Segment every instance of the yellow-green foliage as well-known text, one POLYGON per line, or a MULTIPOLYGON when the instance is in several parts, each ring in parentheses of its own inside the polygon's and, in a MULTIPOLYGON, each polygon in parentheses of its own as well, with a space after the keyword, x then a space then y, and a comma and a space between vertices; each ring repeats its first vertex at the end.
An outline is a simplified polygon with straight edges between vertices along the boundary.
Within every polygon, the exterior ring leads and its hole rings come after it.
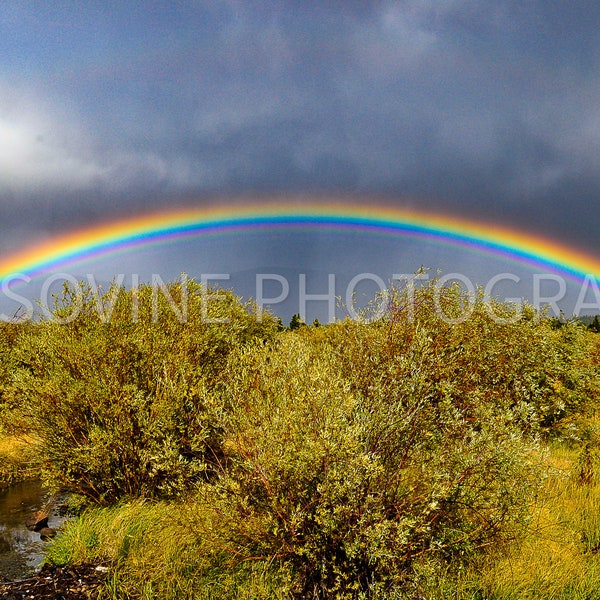
MULTIPOLYGON (((421 373, 424 388, 419 392, 437 400, 447 396, 468 411, 470 405, 483 403, 506 406, 525 433, 541 432, 544 436, 575 437, 579 435, 577 424, 582 415, 591 414, 597 409, 600 398, 600 381, 598 377, 598 336, 592 335, 580 324, 573 321, 557 328, 553 320, 545 318, 527 305, 513 306, 486 299, 480 294, 466 298, 457 287, 438 288, 435 281, 422 289, 413 292, 392 290, 386 318, 367 328, 349 320, 329 327, 327 339, 346 377, 361 394, 369 398, 375 389, 388 388, 384 395, 393 395, 396 381, 406 373, 421 373), (459 315, 457 324, 448 322, 452 315, 459 315)), ((305 330, 307 336, 315 330, 305 330)))
MULTIPOLYGON (((105 593, 106 598, 214 599, 289 598, 292 594, 294 578, 291 572, 278 561, 265 561, 258 556, 246 561, 227 546, 229 523, 214 517, 214 503, 210 509, 200 498, 189 499, 184 503, 164 503, 134 502, 110 508, 88 510, 76 521, 69 524, 52 547, 48 559, 59 564, 85 562, 111 564, 111 573, 105 593)), ((402 591, 371 591, 370 597, 399 600, 413 598, 471 600, 544 600, 551 597, 560 600, 597 599, 600 586, 600 556, 596 547, 600 536, 600 485, 585 486, 577 483, 578 451, 554 444, 540 457, 546 468, 547 478, 538 495, 530 499, 530 522, 525 536, 499 549, 476 557, 460 569, 430 561, 426 555, 415 560, 412 569, 413 583, 402 591)))
POLYGON ((20 480, 33 477, 39 473, 34 456, 35 444, 33 439, 23 433, 24 426, 21 412, 15 409, 14 389, 11 380, 17 365, 15 349, 29 326, 25 323, 4 323, 0 324, 0 488, 20 480))
POLYGON ((35 477, 39 473, 39 469, 35 461, 33 449, 35 445, 31 439, 17 437, 9 435, 0 436, 0 489, 17 481, 35 477))
POLYGON ((27 425, 23 420, 23 415, 19 408, 19 402, 15 398, 15 390, 12 380, 15 372, 19 365, 17 351, 22 340, 33 327, 29 322, 19 322, 9 323, 0 321, 0 435, 14 438, 28 429, 27 425))
POLYGON ((260 323, 232 293, 224 291, 208 302, 206 289, 192 281, 170 284, 166 294, 149 285, 133 291, 113 288, 97 299, 89 288, 66 288, 54 308, 55 319, 33 326, 21 337, 15 353, 18 364, 11 381, 16 404, 39 440, 39 450, 48 484, 77 492, 97 502, 113 502, 124 496, 157 497, 181 493, 197 479, 208 476, 211 461, 219 456, 213 412, 218 411, 205 391, 219 375, 231 350, 255 338, 268 339, 274 336, 278 324, 267 314, 260 323))
POLYGON ((598 598, 600 587, 600 487, 598 483, 587 485, 580 482, 578 474, 579 469, 577 452, 562 446, 554 446, 547 456, 548 478, 542 492, 531 506, 532 522, 528 534, 520 543, 516 543, 505 553, 482 563, 477 571, 471 571, 464 579, 470 579, 469 585, 463 585, 463 597, 468 598, 480 597, 500 600, 556 598, 562 600, 578 600, 598 598), (468 588, 478 590, 479 596, 467 595, 468 588))
POLYGON ((258 561, 236 564, 229 553, 223 551, 209 539, 201 537, 197 531, 211 527, 218 527, 218 523, 209 524, 201 506, 195 502, 175 503, 135 501, 110 508, 88 510, 75 522, 69 522, 49 551, 47 561, 59 564, 80 563, 109 563, 112 571, 102 597, 119 599, 132 598, 170 600, 249 600, 285 598, 288 581, 285 571, 272 569, 272 565, 258 561))
MULTIPOLYGON (((170 300, 150 286, 127 292, 115 286, 98 301, 90 289, 66 288, 53 310, 59 321, 30 324, 7 349, 11 367, 3 373, 4 404, 38 440, 48 483, 79 492, 96 503, 114 503, 135 497, 157 499, 88 512, 61 537, 51 555, 51 560, 109 560, 116 571, 111 585, 116 598, 432 598, 448 596, 474 598, 528 597, 525 587, 501 588, 499 576, 510 565, 534 564, 531 553, 547 530, 573 558, 579 552, 578 574, 586 564, 595 583, 595 557, 600 534, 596 520, 597 448, 594 415, 598 410, 600 339, 573 321, 561 326, 526 306, 510 306, 432 283, 419 290, 393 290, 384 298, 386 313, 371 324, 349 321, 279 333, 276 321, 266 314, 261 321, 229 291, 206 305, 208 291, 192 281, 168 285, 170 300), (559 439, 570 453, 567 478, 541 448, 559 439), (175 311, 187 303, 185 324, 175 311)), ((542 581, 554 552, 546 548, 536 576, 526 589, 551 590, 542 581)), ((560 594, 584 581, 577 574, 565 578, 560 594)))
MULTIPOLYGON (((410 586, 413 561, 424 558, 441 562, 466 560, 480 549, 517 537, 527 523, 527 500, 535 490, 539 475, 532 444, 519 430, 508 408, 485 401, 484 389, 456 399, 449 393, 437 396, 437 387, 430 379, 431 371, 422 368, 431 351, 430 339, 423 330, 415 334, 400 356, 390 355, 378 365, 385 373, 373 371, 368 395, 356 391, 329 345, 290 334, 274 348, 248 348, 232 356, 231 374, 221 392, 231 408, 224 422, 224 469, 218 481, 201 489, 202 497, 215 522, 226 524, 215 541, 240 560, 267 560, 292 565, 297 597, 354 597, 361 593, 401 591, 410 586)), ((347 323, 370 336, 369 347, 385 344, 389 332, 347 323)), ((355 341, 347 335, 349 346, 355 341)))

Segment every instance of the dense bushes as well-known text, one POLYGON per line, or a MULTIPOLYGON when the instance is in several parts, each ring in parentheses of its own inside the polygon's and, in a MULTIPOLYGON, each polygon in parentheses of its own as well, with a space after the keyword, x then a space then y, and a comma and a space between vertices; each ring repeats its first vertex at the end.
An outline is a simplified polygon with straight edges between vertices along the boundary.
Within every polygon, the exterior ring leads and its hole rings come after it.
POLYGON ((419 597, 419 573, 455 569, 487 550, 518 539, 528 527, 531 504, 544 476, 538 449, 543 438, 576 440, 584 434, 580 421, 599 407, 598 337, 573 322, 560 326, 528 307, 499 304, 480 295, 468 298, 454 285, 440 289, 435 281, 419 290, 393 290, 384 298, 386 311, 370 324, 349 320, 322 327, 304 327, 282 333, 271 315, 260 320, 229 291, 207 302, 209 291, 194 282, 179 281, 162 290, 146 285, 137 290, 109 289, 99 300, 90 288, 66 288, 52 311, 56 319, 29 325, 0 349, 11 363, 2 376, 4 415, 36 438, 48 483, 78 492, 94 502, 111 503, 130 497, 185 500, 185 505, 169 505, 185 524, 195 515, 192 536, 202 560, 185 568, 200 578, 239 577, 260 565, 295 597, 334 598, 419 597))
POLYGON ((387 316, 370 326, 348 320, 325 328, 302 328, 269 348, 249 348, 231 355, 230 377, 219 393, 220 403, 231 408, 224 414, 224 467, 217 483, 203 490, 203 502, 221 524, 218 537, 238 560, 259 559, 292 564, 297 597, 350 597, 410 589, 416 562, 439 566, 468 560, 480 550, 518 538, 526 528, 529 508, 542 477, 535 450, 540 436, 578 436, 576 419, 597 407, 598 385, 592 338, 574 322, 558 328, 528 307, 509 307, 478 296, 467 300, 454 286, 440 290, 433 284, 413 295, 399 291, 389 302, 387 316), (449 324, 447 315, 459 315, 466 302, 472 303, 468 319, 449 324))
MULTIPOLYGON (((375 379, 369 397, 353 392, 350 383, 341 375, 338 361, 315 341, 289 336, 273 349, 249 348, 233 357, 232 374, 223 392, 232 407, 224 426, 226 465, 217 484, 202 489, 203 511, 210 511, 221 525, 219 545, 225 544, 236 560, 258 559, 291 565, 295 576, 295 592, 298 597, 345 597, 404 589, 409 586, 412 563, 418 559, 446 562, 466 559, 480 548, 515 538, 527 520, 527 500, 538 481, 530 444, 523 439, 506 410, 473 400, 468 413, 449 398, 432 398, 426 372, 415 367, 400 374, 392 392, 375 379)), ((406 357, 412 361, 427 350, 427 339, 418 335, 406 357)))
POLYGON ((172 284, 159 294, 153 286, 145 286, 135 291, 110 289, 100 299, 88 288, 66 288, 53 310, 56 319, 33 326, 22 338, 16 351, 19 367, 13 374, 12 383, 15 400, 31 431, 39 441, 39 451, 48 484, 74 491, 96 502, 113 502, 124 496, 165 497, 179 494, 200 478, 209 476, 210 466, 219 447, 212 447, 217 422, 211 413, 218 410, 205 393, 222 369, 230 351, 254 338, 271 339, 278 328, 273 318, 266 315, 260 324, 231 292, 224 292, 207 302, 206 290, 198 284, 189 281, 172 284))
POLYGON ((350 320, 328 327, 327 343, 338 358, 345 377, 364 396, 381 402, 394 395, 397 381, 417 371, 422 374, 423 386, 417 395, 437 401, 447 397, 467 415, 472 408, 482 403, 507 408, 524 433, 558 437, 578 437, 577 421, 584 414, 591 414, 597 409, 600 398, 600 381, 598 377, 598 336, 591 335, 576 320, 557 327, 554 320, 545 317, 526 304, 514 306, 487 299, 480 293, 467 300, 458 287, 438 288, 435 281, 419 290, 393 290, 386 300, 388 309, 385 318, 368 327, 361 327, 350 320), (448 322, 452 315, 463 316, 456 324, 448 322))

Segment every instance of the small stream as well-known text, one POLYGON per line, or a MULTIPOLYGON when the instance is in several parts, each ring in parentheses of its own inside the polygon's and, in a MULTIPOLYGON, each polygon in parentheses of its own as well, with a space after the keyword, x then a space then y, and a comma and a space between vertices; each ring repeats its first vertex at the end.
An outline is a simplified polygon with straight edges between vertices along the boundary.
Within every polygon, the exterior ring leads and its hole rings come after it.
MULTIPOLYGON (((0 491, 0 579, 19 580, 31 575, 42 562, 48 542, 41 541, 38 533, 28 530, 25 525, 26 521, 34 512, 43 508, 49 497, 39 481, 25 481, 11 486, 0 491)), ((50 509, 49 526, 57 528, 64 522, 64 518, 57 515, 50 509)))

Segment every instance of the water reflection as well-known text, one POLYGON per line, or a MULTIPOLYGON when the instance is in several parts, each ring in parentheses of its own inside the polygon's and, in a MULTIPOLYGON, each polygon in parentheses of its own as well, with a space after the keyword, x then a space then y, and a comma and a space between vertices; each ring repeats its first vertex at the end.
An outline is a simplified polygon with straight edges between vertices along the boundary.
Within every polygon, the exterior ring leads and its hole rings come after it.
MULTIPOLYGON (((43 551, 47 544, 41 541, 38 533, 28 530, 25 525, 26 520, 37 510, 43 507, 48 498, 48 494, 43 489, 39 481, 28 481, 13 485, 7 489, 0 491, 0 578, 13 580, 26 577, 31 574, 43 559, 43 551)), ((51 526, 59 526, 58 519, 51 514, 51 526)))

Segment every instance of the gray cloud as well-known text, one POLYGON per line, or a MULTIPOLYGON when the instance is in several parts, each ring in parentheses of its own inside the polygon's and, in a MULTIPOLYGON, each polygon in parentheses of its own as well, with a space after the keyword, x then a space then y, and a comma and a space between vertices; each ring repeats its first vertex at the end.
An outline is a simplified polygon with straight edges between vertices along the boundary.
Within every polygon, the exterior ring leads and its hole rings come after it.
MULTIPOLYGON (((0 203, 10 221, 16 205, 41 227, 59 223, 66 212, 77 210, 80 218, 160 206, 163 198, 246 192, 329 191, 419 197, 423 206, 441 207, 496 218, 533 221, 547 231, 592 244, 592 234, 580 236, 582 214, 586 215, 586 229, 600 225, 600 219, 584 204, 598 198, 600 158, 600 73, 597 65, 599 6, 584 2, 404 1, 368 2, 275 2, 267 10, 263 3, 226 1, 206 7, 192 2, 153 15, 116 7, 89 9, 98 17, 93 26, 64 12, 52 15, 71 52, 56 47, 56 27, 41 40, 40 48, 56 58, 53 70, 32 70, 23 80, 13 71, 2 87, 13 91, 0 97, 0 203)), ((2 15, 14 27, 27 25, 21 12, 2 15)), ((29 15, 41 36, 44 30, 39 16, 29 15)))

